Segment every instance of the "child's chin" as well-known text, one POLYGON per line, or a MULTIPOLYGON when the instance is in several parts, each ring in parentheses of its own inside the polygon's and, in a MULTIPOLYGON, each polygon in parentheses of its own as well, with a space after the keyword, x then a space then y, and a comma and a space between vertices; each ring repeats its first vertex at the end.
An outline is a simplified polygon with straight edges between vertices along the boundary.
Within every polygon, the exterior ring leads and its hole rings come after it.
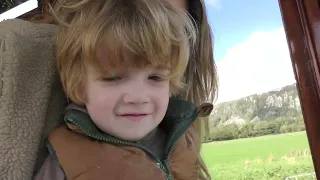
POLYGON ((133 135, 124 137, 121 139, 128 141, 139 141, 140 140, 145 136, 141 134, 142 135, 133 135))

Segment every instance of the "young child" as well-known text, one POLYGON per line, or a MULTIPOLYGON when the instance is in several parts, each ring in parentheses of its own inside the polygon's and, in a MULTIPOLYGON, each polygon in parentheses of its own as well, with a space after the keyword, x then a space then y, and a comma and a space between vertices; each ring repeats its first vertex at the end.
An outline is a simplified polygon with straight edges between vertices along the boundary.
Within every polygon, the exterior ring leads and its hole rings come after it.
POLYGON ((48 146, 50 153, 35 178, 48 180, 73 179, 83 180, 92 179, 97 180, 102 179, 141 180, 160 179, 190 180, 199 178, 201 168, 198 161, 200 140, 197 133, 193 131, 190 127, 197 117, 206 116, 212 111, 212 104, 205 104, 197 107, 190 102, 171 98, 184 87, 183 78, 193 44, 196 40, 195 30, 193 23, 183 11, 173 7, 165 0, 107 0, 101 1, 81 0, 64 0, 58 1, 54 9, 54 13, 61 27, 57 40, 57 65, 64 88, 68 96, 74 103, 68 106, 64 118, 65 124, 53 131, 48 138, 48 146))

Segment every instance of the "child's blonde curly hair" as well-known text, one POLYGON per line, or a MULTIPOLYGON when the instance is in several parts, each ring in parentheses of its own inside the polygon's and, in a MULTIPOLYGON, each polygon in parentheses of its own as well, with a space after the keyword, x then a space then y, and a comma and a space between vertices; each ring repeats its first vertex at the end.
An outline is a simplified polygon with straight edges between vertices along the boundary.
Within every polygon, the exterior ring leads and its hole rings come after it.
POLYGON ((180 91, 184 85, 183 81, 184 73, 188 63, 191 50, 196 41, 196 30, 192 21, 183 10, 173 7, 165 0, 116 0, 105 0, 101 1, 83 0, 58 0, 52 11, 60 27, 57 37, 56 52, 57 66, 63 86, 68 96, 74 103, 84 104, 83 89, 83 83, 86 76, 86 70, 89 65, 102 73, 112 73, 113 69, 118 67, 141 68, 148 66, 162 67, 170 70, 169 81, 170 79, 170 93, 174 94, 180 91), (105 51, 108 57, 102 57, 107 60, 102 62, 97 56, 97 49, 102 47, 105 51))

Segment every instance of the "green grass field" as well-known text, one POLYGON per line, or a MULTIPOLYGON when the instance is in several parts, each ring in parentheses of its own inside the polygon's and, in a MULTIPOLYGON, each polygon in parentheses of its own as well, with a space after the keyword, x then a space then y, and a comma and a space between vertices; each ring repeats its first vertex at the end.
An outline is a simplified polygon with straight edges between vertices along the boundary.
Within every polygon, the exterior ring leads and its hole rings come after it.
MULTIPOLYGON (((214 180, 280 180, 286 178, 284 177, 305 173, 310 173, 314 172, 310 151, 305 132, 300 132, 296 133, 266 136, 260 137, 234 140, 230 141, 214 142, 204 144, 202 150, 202 155, 214 180)), ((306 176, 304 179, 308 179, 306 176)))

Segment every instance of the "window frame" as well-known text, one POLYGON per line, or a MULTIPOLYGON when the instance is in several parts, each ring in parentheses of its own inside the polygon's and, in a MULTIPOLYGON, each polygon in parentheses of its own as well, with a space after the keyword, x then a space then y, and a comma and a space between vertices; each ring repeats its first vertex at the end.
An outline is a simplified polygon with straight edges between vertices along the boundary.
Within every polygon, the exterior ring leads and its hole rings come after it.
POLYGON ((320 12, 319 5, 317 0, 279 0, 279 4, 290 53, 300 99, 302 111, 306 127, 306 131, 309 143, 317 179, 320 179, 320 110, 320 73, 319 69, 320 59, 320 12))

